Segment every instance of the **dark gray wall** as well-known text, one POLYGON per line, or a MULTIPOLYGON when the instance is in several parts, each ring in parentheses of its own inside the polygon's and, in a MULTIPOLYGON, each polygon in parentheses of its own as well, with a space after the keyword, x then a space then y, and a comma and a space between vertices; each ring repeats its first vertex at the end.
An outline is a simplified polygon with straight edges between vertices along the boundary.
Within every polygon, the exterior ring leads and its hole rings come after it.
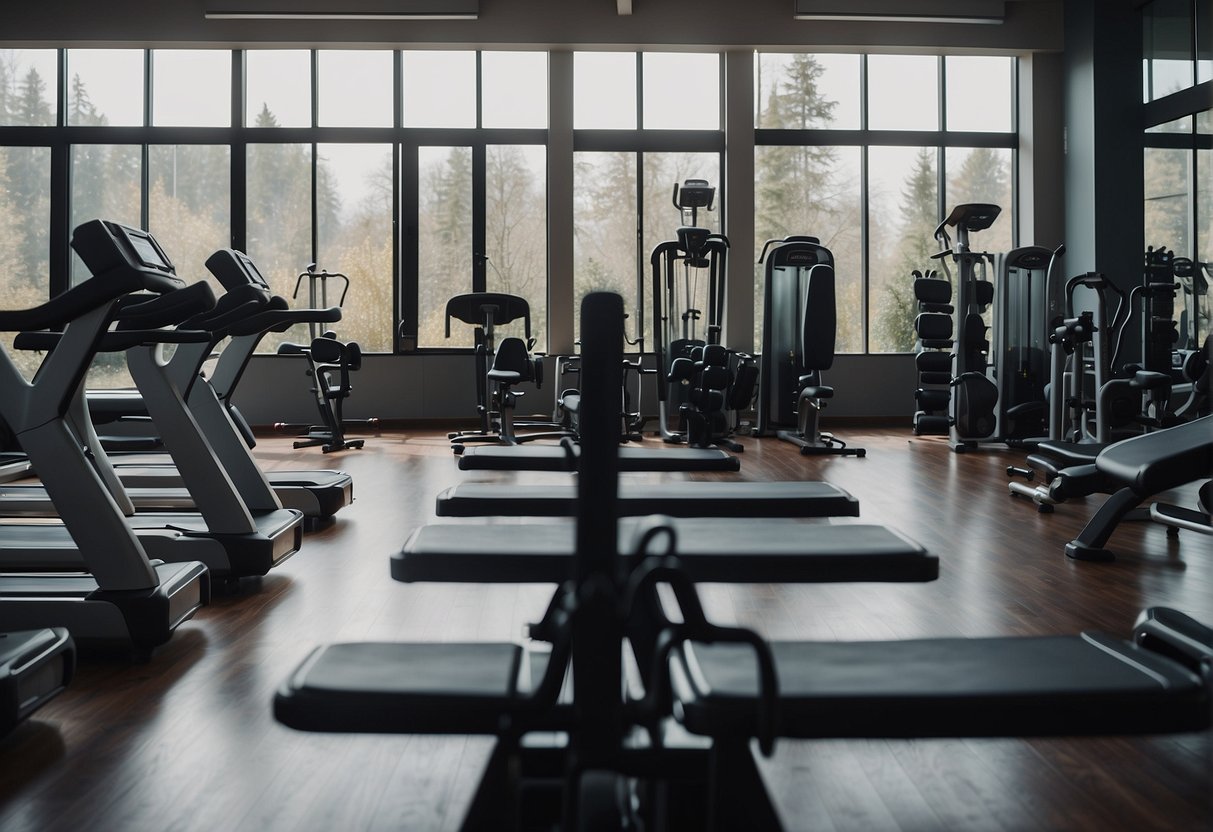
POLYGON ((1133 0, 1067 0, 1065 7, 1065 230, 1067 275, 1097 270, 1124 287, 1135 285, 1140 279, 1144 222, 1142 187, 1144 173, 1141 112, 1141 37, 1139 4, 1133 0))
MULTIPOLYGON (((58 45, 89 44, 209 44, 218 46, 313 45, 382 46, 392 48, 440 43, 473 47, 514 44, 551 48, 651 45, 905 47, 929 51, 974 49, 1018 52, 1061 49, 1061 0, 1010 0, 1005 21, 1002 25, 942 25, 793 20, 793 0, 635 0, 632 16, 618 16, 614 0, 480 0, 480 17, 473 21, 273 21, 204 20, 204 10, 275 5, 264 0, 111 0, 105 3, 76 0, 40 3, 6 1, 0 5, 0 42, 49 42, 58 45)), ((359 0, 282 0, 279 7, 324 7, 341 10, 357 9, 359 0)))

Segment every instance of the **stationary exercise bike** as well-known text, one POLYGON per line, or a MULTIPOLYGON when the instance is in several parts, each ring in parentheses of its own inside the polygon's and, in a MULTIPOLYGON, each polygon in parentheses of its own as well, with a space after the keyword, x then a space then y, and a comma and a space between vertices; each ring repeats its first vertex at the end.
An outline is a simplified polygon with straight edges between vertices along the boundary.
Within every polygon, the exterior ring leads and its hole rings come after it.
POLYGON ((543 356, 531 353, 536 341, 531 334, 530 306, 524 298, 504 293, 476 292, 454 296, 447 302, 445 318, 445 336, 450 338, 452 318, 474 326, 477 407, 480 425, 477 429, 448 433, 454 452, 460 453, 466 443, 486 442, 513 445, 537 439, 557 439, 569 435, 569 431, 549 422, 515 422, 516 402, 525 394, 515 388, 521 383, 531 383, 543 387, 543 356), (519 320, 523 323, 525 339, 514 336, 498 339, 496 328, 519 320), (539 433, 517 434, 515 427, 541 427, 549 429, 539 433))

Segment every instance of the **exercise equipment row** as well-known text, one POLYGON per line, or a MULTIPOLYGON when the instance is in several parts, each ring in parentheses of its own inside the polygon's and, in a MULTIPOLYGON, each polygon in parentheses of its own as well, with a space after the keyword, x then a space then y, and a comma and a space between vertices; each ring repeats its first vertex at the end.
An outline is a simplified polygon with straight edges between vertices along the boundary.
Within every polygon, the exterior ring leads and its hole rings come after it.
MULTIPOLYGON (((956 639, 853 643, 769 642, 748 629, 714 625, 705 615, 694 585, 695 569, 718 580, 755 580, 748 558, 682 558, 684 525, 654 517, 628 530, 631 542, 621 542, 616 503, 618 444, 613 405, 619 385, 623 302, 615 295, 593 294, 582 305, 586 420, 583 424, 575 528, 548 542, 561 548, 562 582, 542 620, 530 628, 531 643, 422 644, 358 643, 321 646, 286 680, 275 697, 275 715, 285 724, 307 731, 487 734, 498 739, 463 828, 635 828, 778 828, 779 821, 754 762, 751 742, 768 755, 779 737, 1031 736, 1188 731, 1208 728, 1213 632, 1174 610, 1148 610, 1127 641, 1092 633, 1071 637, 956 639)), ((934 560, 898 536, 885 534, 867 551, 843 541, 841 553, 801 553, 801 579, 831 581, 842 557, 858 580, 930 580, 934 560)), ((482 575, 458 579, 476 580, 496 568, 485 555, 482 575)), ((531 551, 532 568, 540 570, 543 551, 531 551)))

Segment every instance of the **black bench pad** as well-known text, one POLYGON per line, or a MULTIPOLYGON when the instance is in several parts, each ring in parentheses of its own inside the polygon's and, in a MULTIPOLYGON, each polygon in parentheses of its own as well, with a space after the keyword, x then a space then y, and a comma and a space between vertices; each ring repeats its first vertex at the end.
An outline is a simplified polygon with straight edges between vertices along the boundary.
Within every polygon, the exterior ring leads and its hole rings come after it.
POLYGON ((531 692, 532 680, 541 677, 548 654, 526 652, 521 645, 510 643, 398 643, 368 642, 331 644, 317 648, 281 687, 274 700, 275 717, 282 723, 299 730, 337 732, 495 734, 500 730, 502 716, 519 709, 531 692))
POLYGON ((1140 495, 1147 496, 1200 479, 1213 476, 1213 416, 1206 416, 1185 424, 1124 440, 1108 447, 1097 457, 1096 464, 1100 472, 1113 478, 1140 495))
MULTIPOLYGON (((825 482, 682 482, 655 484, 620 483, 616 504, 618 516, 661 514, 682 517, 745 517, 749 518, 859 516, 859 500, 843 490, 825 482)), ((491 515, 570 516, 576 513, 576 485, 530 485, 462 483, 445 490, 437 498, 436 512, 438 516, 487 516, 491 515)))
MULTIPOLYGON (((740 459, 720 449, 679 448, 667 449, 622 446, 619 450, 619 470, 624 471, 650 471, 665 472, 688 471, 725 471, 734 472, 740 470, 740 459)), ((466 448, 459 458, 459 469, 464 470, 562 471, 571 469, 564 447, 549 445, 519 445, 515 446, 479 446, 466 448)))
MULTIPOLYGON (((694 581, 740 582, 836 582, 865 581, 912 582, 934 580, 938 575, 938 560, 918 544, 883 526, 807 524, 786 519, 754 524, 726 520, 698 519, 672 522, 677 531, 678 557, 694 581)), ((392 577, 401 581, 540 583, 558 583, 571 577, 575 530, 571 522, 515 525, 427 525, 415 530, 392 560, 392 577)), ((620 521, 619 539, 621 547, 627 548, 635 533, 636 521, 620 521)))
MULTIPOLYGON (((780 695, 778 735, 797 738, 975 737, 1153 733, 1204 729, 1209 723, 1209 703, 1200 679, 1178 663, 1122 640, 1088 632, 1078 636, 1026 638, 949 639, 848 643, 772 642, 780 695)), ((682 721, 693 733, 732 737, 753 731, 757 674, 753 651, 740 646, 695 644, 678 648, 671 662, 672 679, 682 721)))

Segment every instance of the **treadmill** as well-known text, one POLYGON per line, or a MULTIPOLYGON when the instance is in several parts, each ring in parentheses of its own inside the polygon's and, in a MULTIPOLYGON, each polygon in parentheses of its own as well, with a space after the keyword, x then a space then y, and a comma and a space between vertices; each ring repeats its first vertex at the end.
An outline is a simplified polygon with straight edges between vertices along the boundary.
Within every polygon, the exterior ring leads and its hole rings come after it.
MULTIPOLYGON (((93 276, 43 304, 30 309, 0 311, 0 331, 63 329, 57 348, 47 356, 33 380, 28 382, 0 347, 0 411, 42 477, 88 572, 0 574, 0 631, 65 627, 78 644, 119 646, 146 657, 209 600, 210 577, 204 563, 152 563, 92 465, 80 451, 80 442, 68 424, 67 409, 112 321, 123 308, 134 309, 131 293, 148 292, 157 297, 140 305, 143 309, 182 305, 206 309, 214 302, 209 289, 186 288, 154 239, 144 232, 95 219, 76 228, 71 241, 93 276)), ((8 545, 11 530, 0 526, 0 551, 8 545)), ((156 334, 128 331, 120 334, 131 340, 156 334)))
MULTIPOLYGON (((255 437, 230 398, 261 339, 270 332, 282 332, 299 323, 332 323, 341 319, 341 308, 315 309, 289 309, 284 298, 272 296, 267 282, 251 258, 239 251, 225 249, 215 252, 205 264, 228 292, 247 291, 242 287, 257 287, 267 293, 264 308, 232 326, 226 334, 230 338, 207 381, 247 448, 242 449, 231 442, 231 427, 200 418, 199 423, 224 467, 240 468, 247 449, 255 446, 255 437)), ((325 521, 353 501, 353 480, 346 472, 328 469, 290 470, 262 472, 284 508, 300 510, 310 523, 325 521)), ((111 456, 118 476, 138 510, 188 508, 192 503, 177 467, 162 453, 111 456)), ((89 409, 145 416, 146 412, 140 391, 91 391, 88 395, 89 409)), ((187 403, 205 413, 211 412, 207 395, 191 388, 187 403)), ((208 353, 198 353, 197 375, 208 353)))
MULTIPOLYGON (((180 340, 172 331, 158 330, 133 346, 121 333, 112 333, 101 343, 108 350, 125 350, 128 366, 143 392, 148 409, 185 478, 199 511, 135 513, 131 500, 118 480, 89 420, 81 387, 74 393, 68 420, 89 451, 88 457, 150 556, 167 561, 201 561, 217 576, 231 579, 262 575, 298 550, 302 540, 302 513, 281 507, 216 397, 196 369, 210 349, 235 324, 260 311, 266 293, 252 286, 241 291, 226 293, 213 308, 182 323, 193 335, 180 340), (198 425, 209 425, 209 435, 240 451, 223 467, 198 425), (180 342, 171 360, 159 360, 159 342, 169 338, 180 342)), ((79 555, 66 529, 43 525, 8 525, 8 543, 0 553, 0 565, 10 569, 78 569, 79 555)), ((0 505, 23 513, 52 512, 60 506, 36 486, 0 488, 0 505)), ((23 336, 26 346, 45 346, 57 351, 58 333, 23 336)), ((155 324, 181 323, 179 316, 161 316, 155 324)), ((121 325, 128 326, 131 313, 120 314, 121 325)))

